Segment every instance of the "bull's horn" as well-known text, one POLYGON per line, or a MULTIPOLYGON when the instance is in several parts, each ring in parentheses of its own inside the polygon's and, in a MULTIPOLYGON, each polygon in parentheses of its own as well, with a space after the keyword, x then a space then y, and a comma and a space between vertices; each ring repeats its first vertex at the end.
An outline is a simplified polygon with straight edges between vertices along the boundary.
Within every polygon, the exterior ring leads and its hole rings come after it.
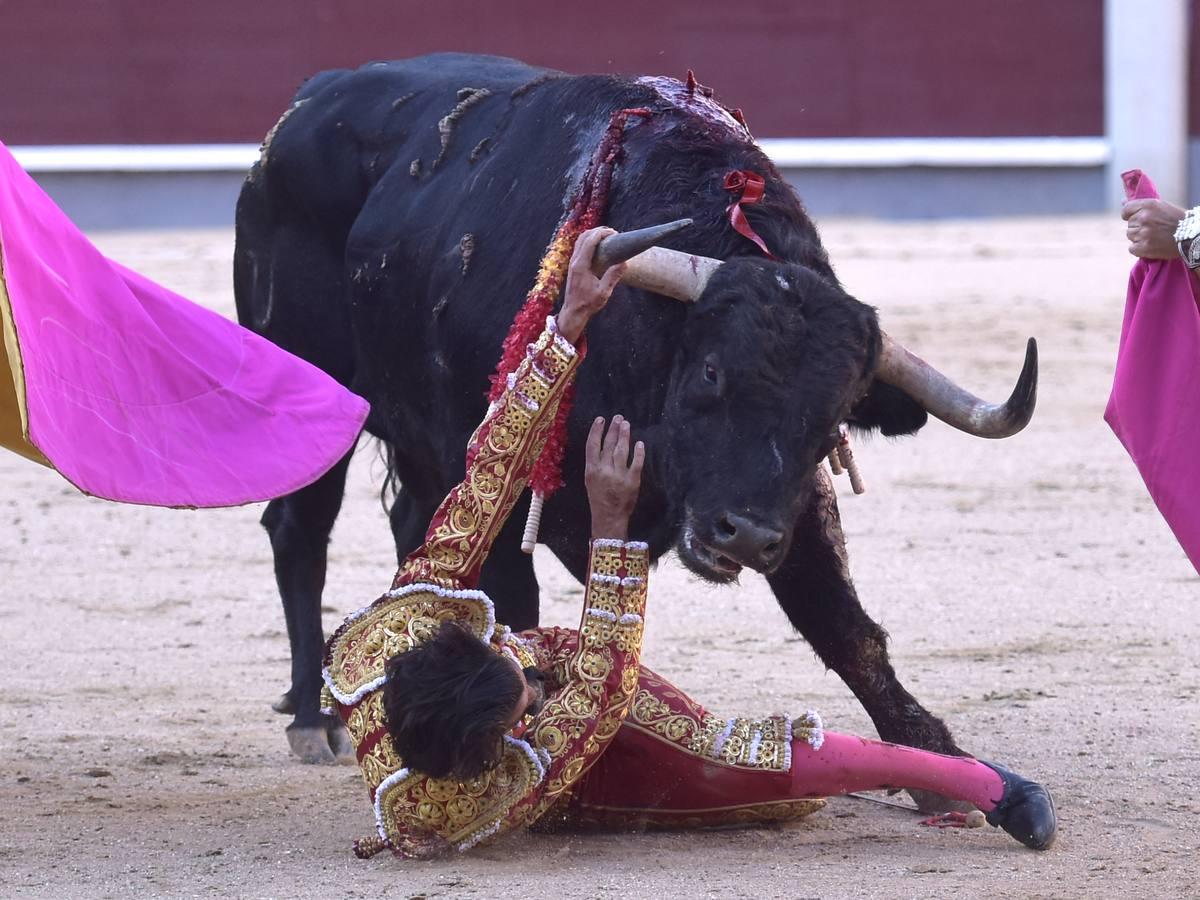
MULTIPOLYGON (((622 282, 638 288, 686 302, 693 302, 701 296, 710 277, 722 264, 721 260, 653 246, 628 260, 628 266, 622 278, 622 282)), ((602 242, 601 247, 608 241, 626 235, 614 235, 602 242)))
MULTIPOLYGON (((1036 405, 1038 361, 1036 340, 1029 338, 1023 370, 1008 401, 1002 404, 988 404, 959 386, 884 333, 881 360, 876 372, 878 378, 903 390, 920 403, 935 417, 969 434, 989 438, 1007 437, 1021 431, 1030 421, 1036 405)), ((723 264, 720 260, 653 246, 628 259, 628 266, 622 281, 632 286, 683 301, 695 301, 700 297, 710 277, 723 264)), ((629 237, 638 231, 608 237, 600 246, 621 237, 629 237)), ((679 223, 671 223, 657 228, 671 228, 679 223)))
POLYGON ((1004 404, 988 404, 959 386, 884 333, 882 355, 876 374, 879 379, 901 389, 924 406, 928 412, 949 425, 972 435, 988 438, 1004 438, 1019 432, 1028 424, 1035 409, 1038 369, 1037 343, 1032 337, 1028 340, 1024 366, 1010 398, 1004 404))
POLYGON ((601 275, 611 266, 624 262, 656 245, 669 236, 693 224, 693 218, 684 218, 663 224, 610 235, 600 242, 594 253, 592 267, 597 276, 601 275))

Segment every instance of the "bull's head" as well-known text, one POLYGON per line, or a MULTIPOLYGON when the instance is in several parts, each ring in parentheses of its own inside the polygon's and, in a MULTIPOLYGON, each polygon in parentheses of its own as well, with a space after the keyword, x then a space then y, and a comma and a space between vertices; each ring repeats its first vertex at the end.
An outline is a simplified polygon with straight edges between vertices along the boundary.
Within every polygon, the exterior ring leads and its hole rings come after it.
POLYGON ((1035 341, 1029 340, 1023 369, 1009 401, 994 406, 977 399, 901 346, 880 329, 875 310, 848 295, 840 286, 802 266, 761 259, 740 258, 725 262, 656 247, 629 255, 663 236, 659 228, 607 238, 596 254, 598 269, 617 258, 630 258, 625 283, 692 304, 673 367, 664 418, 672 444, 661 469, 667 491, 682 504, 682 526, 677 550, 684 563, 697 574, 714 581, 731 580, 744 566, 769 574, 785 557, 799 513, 811 497, 815 472, 833 446, 841 422, 894 434, 916 431, 929 413, 966 433, 995 439, 1017 433, 1029 422, 1036 402, 1037 356, 1035 341))

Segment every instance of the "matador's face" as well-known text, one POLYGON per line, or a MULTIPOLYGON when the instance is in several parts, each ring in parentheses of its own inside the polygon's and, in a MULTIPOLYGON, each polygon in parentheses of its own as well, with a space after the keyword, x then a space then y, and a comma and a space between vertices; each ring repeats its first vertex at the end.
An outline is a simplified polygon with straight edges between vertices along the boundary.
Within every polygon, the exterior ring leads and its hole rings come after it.
POLYGON ((515 658, 502 654, 511 663, 521 684, 521 692, 517 702, 510 712, 510 730, 527 718, 535 716, 541 711, 546 699, 545 675, 536 667, 531 666, 522 668, 515 658))

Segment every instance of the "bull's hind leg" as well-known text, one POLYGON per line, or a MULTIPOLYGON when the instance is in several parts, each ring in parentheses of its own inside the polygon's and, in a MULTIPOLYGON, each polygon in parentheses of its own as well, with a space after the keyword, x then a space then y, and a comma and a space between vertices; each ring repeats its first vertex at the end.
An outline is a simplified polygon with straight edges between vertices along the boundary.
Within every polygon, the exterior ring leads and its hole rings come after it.
MULTIPOLYGON (((239 196, 234 264, 234 285, 240 323, 323 370, 346 386, 355 372, 349 320, 345 308, 338 237, 317 216, 301 206, 305 192, 292 190, 279 172, 267 165, 264 158, 253 169, 239 196)), ((276 576, 284 608, 292 654, 292 686, 275 708, 296 717, 287 732, 292 751, 306 762, 331 762, 350 747, 343 728, 319 713, 320 663, 323 651, 320 604, 325 578, 327 541, 340 507, 348 456, 314 484, 269 504, 262 521, 271 536, 276 576)))
MULTIPOLYGON (((963 755, 943 722, 923 707, 899 682, 888 656, 886 631, 863 610, 850 577, 837 503, 827 477, 819 469, 813 503, 797 523, 792 549, 780 569, 768 579, 781 607, 827 668, 837 673, 863 705, 883 740, 951 755, 963 755)), ((955 802, 914 790, 913 797, 923 809, 942 811, 955 808, 955 802)))
POLYGON ((291 751, 306 763, 330 763, 354 758, 347 735, 337 719, 320 712, 321 666, 324 644, 321 616, 321 598, 325 583, 329 537, 341 506, 351 453, 313 484, 269 503, 261 521, 270 535, 277 584, 283 604, 292 656, 292 685, 276 708, 294 713, 294 720, 286 730, 291 751))

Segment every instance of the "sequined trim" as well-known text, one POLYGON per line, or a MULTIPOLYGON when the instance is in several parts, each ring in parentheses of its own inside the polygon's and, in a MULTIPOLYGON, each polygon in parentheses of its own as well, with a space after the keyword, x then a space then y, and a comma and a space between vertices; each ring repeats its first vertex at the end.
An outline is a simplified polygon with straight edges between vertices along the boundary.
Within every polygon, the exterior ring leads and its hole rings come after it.
POLYGON ((808 710, 802 718, 793 721, 790 736, 800 731, 808 732, 801 737, 814 751, 820 749, 824 742, 824 730, 823 721, 816 710, 808 710))
POLYGON ((525 753, 535 768, 537 773, 537 778, 536 783, 540 783, 545 778, 546 768, 540 756, 528 742, 524 740, 512 737, 511 735, 504 735, 504 742, 525 753))
POLYGON ((457 849, 461 852, 466 852, 475 846, 498 832, 502 824, 502 820, 497 820, 492 825, 476 834, 472 837, 458 844, 457 849))
POLYGON ((793 722, 788 718, 786 726, 784 740, 784 763, 783 770, 790 773, 792 764, 792 744, 794 737, 793 722))
POLYGON ((633 587, 645 583, 645 578, 641 576, 628 576, 622 577, 615 575, 598 572, 593 572, 590 577, 590 580, 596 583, 603 584, 618 585, 624 587, 633 587))
POLYGON ((794 729, 793 721, 783 716, 770 716, 763 718, 736 717, 725 720, 705 713, 697 729, 692 732, 688 745, 691 751, 729 765, 788 772, 791 766, 791 741, 794 729))
POLYGON ((554 316, 548 316, 546 323, 546 330, 552 334, 555 345, 564 354, 572 358, 576 356, 577 350, 573 344, 561 335, 554 316))
POLYGON ((592 548, 606 548, 621 549, 637 551, 648 551, 648 544, 640 541, 625 541, 620 539, 608 538, 596 538, 591 541, 592 548))
POLYGON ((479 601, 487 611, 488 623, 483 633, 476 634, 484 642, 490 641, 495 631, 496 625, 494 605, 488 596, 482 591, 470 589, 449 589, 434 584, 415 583, 389 590, 384 596, 395 599, 424 591, 446 598, 479 601))
POLYGON ((375 795, 374 807, 378 836, 386 842, 389 838, 389 834, 384 822, 383 802, 391 788, 409 777, 411 771, 407 768, 401 768, 383 780, 377 789, 375 795))

